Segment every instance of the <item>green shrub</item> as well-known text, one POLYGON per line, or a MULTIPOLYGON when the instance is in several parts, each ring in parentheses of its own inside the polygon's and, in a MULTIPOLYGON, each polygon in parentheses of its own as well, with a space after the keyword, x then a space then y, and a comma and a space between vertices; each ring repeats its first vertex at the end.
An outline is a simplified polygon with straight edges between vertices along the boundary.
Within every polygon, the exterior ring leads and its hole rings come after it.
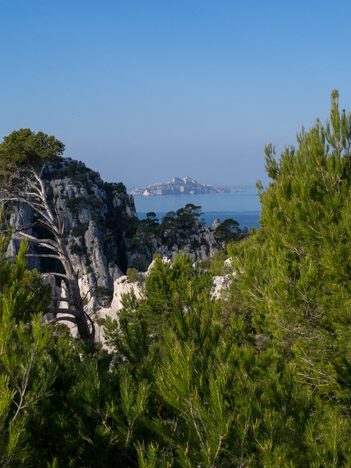
POLYGON ((112 289, 100 286, 98 286, 94 291, 94 293, 97 298, 101 298, 105 297, 112 298, 113 294, 113 293, 112 289))
POLYGON ((75 237, 79 237, 84 235, 88 228, 89 224, 90 223, 83 223, 76 225, 72 230, 72 235, 75 237))
POLYGON ((136 268, 128 268, 126 273, 128 277, 128 282, 132 283, 135 282, 141 282, 141 278, 142 279, 140 274, 136 268))
POLYGON ((84 197, 80 196, 78 197, 70 198, 66 200, 66 205, 69 209, 73 210, 77 210, 82 207, 83 203, 87 202, 86 201, 86 199, 84 197))
POLYGON ((71 253, 71 254, 76 255, 83 255, 87 253, 87 249, 85 245, 83 244, 81 247, 79 244, 75 243, 73 243, 70 247, 69 249, 71 253))

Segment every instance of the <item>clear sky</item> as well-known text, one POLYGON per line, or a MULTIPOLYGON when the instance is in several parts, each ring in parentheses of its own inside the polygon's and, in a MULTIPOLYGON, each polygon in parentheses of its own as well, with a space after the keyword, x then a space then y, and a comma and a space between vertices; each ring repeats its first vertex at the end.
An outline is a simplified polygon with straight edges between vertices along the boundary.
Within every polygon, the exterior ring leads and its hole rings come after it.
POLYGON ((65 155, 83 161, 109 181, 122 181, 130 187, 168 180, 174 176, 190 176, 203 183, 222 185, 253 185, 258 178, 265 181, 263 144, 273 141, 281 151, 285 144, 294 143, 296 132, 304 125, 310 128, 317 116, 324 120, 328 117, 331 89, 340 89, 342 107, 351 110, 350 1, 186 0, 0 0, 0 47, 1 59, 0 82, 0 138, 23 126, 53 134, 67 145, 65 155))

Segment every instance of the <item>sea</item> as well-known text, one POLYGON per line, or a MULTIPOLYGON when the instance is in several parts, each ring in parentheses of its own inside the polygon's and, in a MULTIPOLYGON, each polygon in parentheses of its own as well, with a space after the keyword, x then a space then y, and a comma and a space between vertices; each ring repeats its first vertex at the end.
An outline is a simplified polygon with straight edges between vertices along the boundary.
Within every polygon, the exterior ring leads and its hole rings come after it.
POLYGON ((245 226, 250 229, 254 227, 259 229, 260 205, 256 187, 246 186, 236 186, 230 188, 235 188, 241 190, 240 192, 212 194, 188 195, 137 196, 134 197, 136 209, 139 219, 144 219, 147 212, 155 212, 158 219, 161 221, 164 215, 170 211, 176 211, 189 203, 191 203, 197 206, 201 206, 203 214, 199 217, 208 225, 212 225, 213 221, 218 218, 221 222, 230 218, 236 220, 241 228, 245 226))

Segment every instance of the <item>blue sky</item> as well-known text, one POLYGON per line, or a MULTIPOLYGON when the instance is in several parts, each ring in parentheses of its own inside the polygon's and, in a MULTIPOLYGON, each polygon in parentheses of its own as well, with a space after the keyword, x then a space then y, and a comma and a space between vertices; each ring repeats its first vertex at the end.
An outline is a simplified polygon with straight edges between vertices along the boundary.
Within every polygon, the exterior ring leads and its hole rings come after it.
POLYGON ((174 176, 190 176, 204 183, 223 185, 253 185, 257 179, 267 180, 264 171, 264 143, 273 142, 281 151, 285 144, 294 143, 296 132, 304 125, 309 128, 318 116, 324 121, 328 116, 331 89, 339 88, 342 107, 351 110, 350 68, 350 33, 351 1, 317 1, 155 0, 44 0, 2 0, 0 7, 0 44, 1 62, 0 85, 0 138, 23 126, 53 134, 67 145, 65 155, 83 161, 109 181, 122 181, 130 187, 168 180, 174 176))

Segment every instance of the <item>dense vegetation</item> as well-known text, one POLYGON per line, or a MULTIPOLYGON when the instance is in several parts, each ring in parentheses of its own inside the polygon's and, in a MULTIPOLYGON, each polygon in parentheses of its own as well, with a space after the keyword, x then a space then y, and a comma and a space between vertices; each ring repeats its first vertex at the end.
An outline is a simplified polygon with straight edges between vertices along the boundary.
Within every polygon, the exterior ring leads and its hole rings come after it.
POLYGON ((80 342, 73 340, 63 327, 47 328, 40 325, 40 314, 46 310, 47 293, 42 290, 40 302, 32 290, 41 287, 36 273, 24 269, 24 245, 16 263, 0 260, 0 321, 0 466, 90 467, 109 466, 172 467, 338 467, 351 465, 351 351, 349 335, 351 324, 350 248, 351 244, 351 116, 338 112, 338 93, 333 91, 330 122, 323 126, 318 120, 312 130, 298 134, 298 146, 287 148, 277 162, 272 145, 266 147, 266 169, 272 181, 266 190, 259 186, 262 207, 261 228, 242 241, 228 244, 226 251, 237 274, 227 294, 219 301, 211 297, 212 275, 220 270, 219 260, 205 269, 194 266, 189 258, 180 255, 171 266, 156 258, 153 270, 146 280, 144 295, 140 300, 133 295, 125 297, 119 324, 107 319, 105 324, 111 355, 99 349, 91 356, 80 342))

